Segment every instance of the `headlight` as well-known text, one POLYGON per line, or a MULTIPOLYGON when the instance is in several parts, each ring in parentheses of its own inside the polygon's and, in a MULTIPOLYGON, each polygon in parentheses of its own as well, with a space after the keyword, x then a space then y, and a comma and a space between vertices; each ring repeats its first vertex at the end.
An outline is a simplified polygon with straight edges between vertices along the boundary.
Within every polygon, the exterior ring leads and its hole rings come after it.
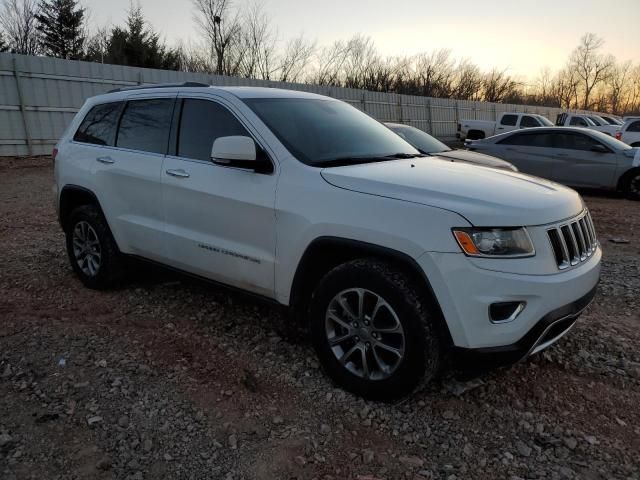
POLYGON ((489 257, 508 258, 534 256, 535 252, 532 242, 525 228, 457 228, 452 230, 455 238, 466 255, 477 257, 489 257))

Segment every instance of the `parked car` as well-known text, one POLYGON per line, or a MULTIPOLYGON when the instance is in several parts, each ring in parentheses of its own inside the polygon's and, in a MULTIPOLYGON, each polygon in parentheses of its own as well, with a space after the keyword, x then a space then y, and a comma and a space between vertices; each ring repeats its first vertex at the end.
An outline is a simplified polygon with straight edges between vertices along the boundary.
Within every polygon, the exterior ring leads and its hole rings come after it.
POLYGON ((611 136, 614 136, 619 127, 614 125, 610 125, 602 120, 598 120, 597 116, 584 114, 562 113, 557 116, 556 123, 557 126, 570 126, 586 128, 604 133, 611 136))
POLYGON ((615 133, 615 138, 633 147, 640 147, 640 118, 636 119, 632 119, 628 120, 621 126, 619 131, 615 133))
POLYGON ((409 143, 420 152, 424 154, 451 161, 460 161, 495 168, 499 168, 514 171, 518 169, 510 163, 494 157, 466 150, 458 149, 452 149, 427 133, 419 129, 412 126, 394 123, 385 123, 385 125, 409 143))
POLYGON ((541 115, 525 113, 501 113, 497 121, 473 120, 462 120, 457 127, 457 138, 463 141, 467 139, 471 140, 484 138, 492 136, 496 134, 518 129, 553 125, 547 118, 541 115))
POLYGON ((504 159, 514 164, 520 171, 572 186, 596 188, 623 191, 629 198, 640 199, 640 151, 601 132, 576 127, 533 128, 524 132, 511 132, 486 139, 473 142, 467 146, 473 151, 477 151, 504 159))
POLYGON ((619 118, 614 116, 608 115, 600 115, 598 116, 607 122, 607 123, 611 125, 618 126, 622 125, 624 122, 619 118))
POLYGON ((444 353, 512 362, 544 349, 566 334, 593 297, 599 277, 601 252, 589 212, 580 196, 569 188, 520 173, 429 159, 383 125, 347 103, 314 94, 266 88, 185 85, 126 89, 90 98, 79 111, 54 151, 56 203, 72 269, 87 288, 109 288, 123 280, 126 256, 146 259, 225 285, 238 288, 288 308, 294 318, 307 324, 322 367, 343 388, 372 399, 402 396, 437 373, 444 353))

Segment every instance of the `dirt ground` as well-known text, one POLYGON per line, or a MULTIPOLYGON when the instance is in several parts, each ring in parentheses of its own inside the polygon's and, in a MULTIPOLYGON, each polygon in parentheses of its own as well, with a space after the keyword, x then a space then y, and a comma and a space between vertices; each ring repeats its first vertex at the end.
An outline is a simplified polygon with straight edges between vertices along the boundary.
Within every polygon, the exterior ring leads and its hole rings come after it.
POLYGON ((470 379, 448 372, 441 381, 395 404, 366 402, 334 387, 319 368, 306 335, 289 327, 280 310, 173 273, 139 266, 126 286, 116 291, 98 292, 83 288, 69 267, 51 196, 52 168, 50 159, 4 159, 0 161, 0 478, 5 479, 361 479, 640 479, 640 239, 640 203, 613 196, 584 193, 605 252, 601 284, 595 302, 569 335, 546 352, 516 366, 470 379))

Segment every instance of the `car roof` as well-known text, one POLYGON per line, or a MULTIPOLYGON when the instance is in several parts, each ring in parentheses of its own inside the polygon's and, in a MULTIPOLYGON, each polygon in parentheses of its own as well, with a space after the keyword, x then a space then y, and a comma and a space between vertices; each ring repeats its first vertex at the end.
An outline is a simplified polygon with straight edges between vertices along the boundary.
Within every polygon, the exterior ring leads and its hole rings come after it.
POLYGON ((534 127, 523 129, 512 130, 489 137, 483 140, 489 140, 492 142, 502 139, 515 134, 536 132, 537 133, 547 133, 570 132, 582 133, 589 135, 597 135, 597 131, 582 127, 570 127, 551 126, 547 127, 534 127))
POLYGON ((123 88, 98 95, 92 98, 99 98, 108 97, 114 100, 122 98, 127 96, 131 93, 140 94, 152 93, 157 92, 158 94, 165 93, 227 93, 241 99, 254 98, 305 98, 312 99, 335 100, 330 97, 308 92, 276 88, 264 87, 224 86, 208 86, 204 84, 187 83, 183 84, 160 84, 145 86, 143 85, 130 88, 123 88))

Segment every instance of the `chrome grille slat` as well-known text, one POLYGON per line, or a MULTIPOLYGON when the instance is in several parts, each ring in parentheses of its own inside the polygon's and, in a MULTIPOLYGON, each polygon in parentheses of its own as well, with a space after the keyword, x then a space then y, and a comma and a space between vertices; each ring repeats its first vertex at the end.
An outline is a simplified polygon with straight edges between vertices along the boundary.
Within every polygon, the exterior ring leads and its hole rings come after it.
POLYGON ((561 270, 577 265, 587 260, 595 251, 598 245, 592 220, 589 212, 585 210, 581 215, 568 221, 553 226, 547 229, 547 233, 556 259, 558 268, 561 270))

